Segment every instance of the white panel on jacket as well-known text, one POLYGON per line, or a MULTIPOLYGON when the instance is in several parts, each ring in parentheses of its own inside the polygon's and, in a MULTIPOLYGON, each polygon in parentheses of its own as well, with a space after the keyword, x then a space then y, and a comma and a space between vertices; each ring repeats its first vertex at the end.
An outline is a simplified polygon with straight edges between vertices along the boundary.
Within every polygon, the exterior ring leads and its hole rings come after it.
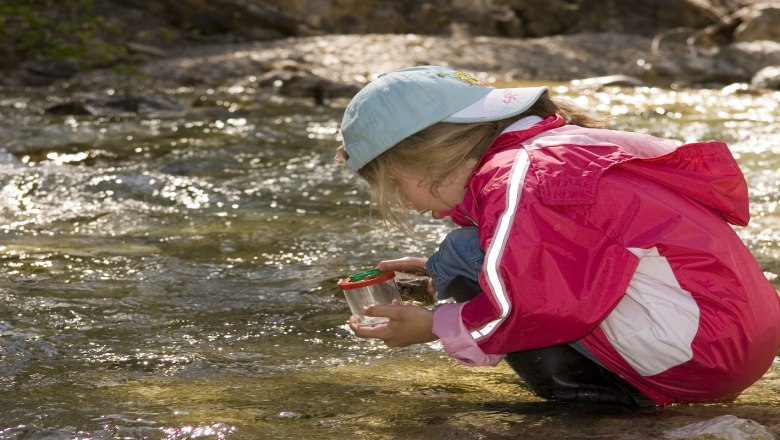
POLYGON ((692 342, 698 330, 700 310, 690 292, 683 290, 679 284, 667 259, 659 254, 656 248, 644 249, 628 249, 641 259, 624 297, 606 319, 600 325, 608 339, 629 365, 643 376, 650 376, 658 374, 689 360, 693 357, 692 342))

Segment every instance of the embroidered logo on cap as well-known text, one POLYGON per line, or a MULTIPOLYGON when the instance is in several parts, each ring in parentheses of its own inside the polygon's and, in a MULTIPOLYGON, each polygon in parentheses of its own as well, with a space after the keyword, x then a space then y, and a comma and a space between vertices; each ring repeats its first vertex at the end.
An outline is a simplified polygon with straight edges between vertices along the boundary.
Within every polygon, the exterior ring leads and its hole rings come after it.
POLYGON ((480 81, 469 74, 465 72, 461 71, 457 71, 450 75, 446 73, 442 72, 437 73, 437 76, 444 78, 450 76, 460 80, 470 85, 475 86, 485 86, 485 84, 480 81))

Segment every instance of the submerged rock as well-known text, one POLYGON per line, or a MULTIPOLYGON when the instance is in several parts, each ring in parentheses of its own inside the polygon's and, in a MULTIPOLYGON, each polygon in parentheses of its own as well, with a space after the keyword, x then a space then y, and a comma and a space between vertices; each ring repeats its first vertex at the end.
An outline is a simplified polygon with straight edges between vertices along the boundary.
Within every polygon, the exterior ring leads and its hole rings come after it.
POLYGON ((258 85, 262 87, 274 87, 278 93, 286 96, 301 97, 312 97, 317 105, 325 105, 330 98, 345 97, 350 97, 357 93, 360 88, 356 85, 343 83, 332 81, 310 73, 306 72, 283 70, 276 70, 266 73, 258 78, 258 85))
POLYGON ((724 415, 708 420, 687 425, 664 433, 665 437, 671 439, 734 440, 775 440, 774 435, 764 426, 752 420, 739 418, 732 415, 724 415))
POLYGON ((434 303, 434 298, 428 291, 428 287, 429 277, 424 275, 419 275, 401 272, 396 272, 395 280, 404 301, 416 301, 424 304, 429 305, 434 303))
POLYGON ((573 80, 571 81, 572 85, 584 87, 593 87, 595 88, 613 86, 636 87, 644 85, 644 82, 640 79, 636 77, 625 75, 608 75, 606 76, 595 77, 573 80))
POLYGON ((754 75, 751 81, 751 85, 755 87, 771 89, 780 90, 780 65, 775 66, 769 66, 762 69, 754 75))
POLYGON ((140 95, 129 95, 125 96, 93 96, 73 99, 69 101, 51 106, 45 109, 46 113, 57 115, 81 115, 104 116, 114 116, 132 114, 142 114, 148 116, 173 116, 180 115, 187 111, 187 107, 171 97, 162 95, 146 96, 140 95))

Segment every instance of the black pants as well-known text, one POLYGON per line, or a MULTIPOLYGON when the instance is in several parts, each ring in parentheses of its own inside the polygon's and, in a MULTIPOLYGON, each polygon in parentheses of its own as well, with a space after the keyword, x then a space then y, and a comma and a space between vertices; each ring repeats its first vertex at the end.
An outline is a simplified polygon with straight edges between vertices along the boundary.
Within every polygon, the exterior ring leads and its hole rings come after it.
MULTIPOLYGON (((649 400, 638 391, 616 375, 585 356, 567 344, 563 344, 507 354, 505 360, 535 394, 551 401, 621 405, 632 408, 652 404, 649 400)), ((478 284, 474 281, 464 277, 457 277, 448 287, 448 292, 458 302, 466 302, 480 292, 478 284)))

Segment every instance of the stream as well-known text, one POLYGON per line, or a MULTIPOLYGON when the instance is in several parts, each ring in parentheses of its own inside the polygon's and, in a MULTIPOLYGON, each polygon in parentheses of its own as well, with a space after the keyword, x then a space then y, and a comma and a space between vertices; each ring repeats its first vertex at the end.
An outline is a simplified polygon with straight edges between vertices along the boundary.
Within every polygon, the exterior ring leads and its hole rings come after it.
MULTIPOLYGON (((0 89, 0 347, 0 439, 511 439, 516 438, 659 439, 670 429, 728 414, 756 421, 780 437, 780 360, 734 403, 627 410, 547 403, 533 396, 505 364, 495 368, 465 368, 447 357, 437 342, 398 350, 354 337, 346 326, 349 310, 336 284, 340 278, 386 259, 431 253, 451 226, 420 217, 413 220, 426 239, 409 239, 386 227, 369 201, 366 188, 332 161, 344 99, 321 107, 304 98, 283 98, 250 83, 213 89, 186 87, 165 90, 164 96, 186 104, 186 112, 92 115, 49 114, 42 110, 63 99, 34 89, 0 89)), ((610 127, 645 132, 682 141, 718 139, 728 142, 747 178, 751 196, 752 223, 738 231, 774 285, 780 289, 780 131, 780 92, 755 92, 737 84, 722 89, 578 88, 566 83, 552 83, 554 92, 611 119, 610 127)))

